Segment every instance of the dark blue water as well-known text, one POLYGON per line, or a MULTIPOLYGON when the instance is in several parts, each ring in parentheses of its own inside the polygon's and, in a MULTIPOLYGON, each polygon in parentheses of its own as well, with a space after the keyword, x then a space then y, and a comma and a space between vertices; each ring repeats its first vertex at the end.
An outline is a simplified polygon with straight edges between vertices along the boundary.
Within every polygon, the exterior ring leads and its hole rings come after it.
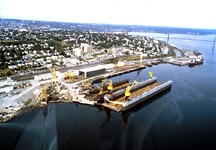
MULTIPOLYGON (((163 82, 169 80, 173 80, 173 84, 172 89, 152 99, 148 102, 142 104, 127 112, 122 113, 118 113, 104 109, 99 107, 75 104, 54 104, 50 105, 46 108, 29 111, 23 113, 11 121, 11 122, 0 124, 0 149, 32 149, 39 150, 68 149, 161 149, 165 150, 170 149, 216 149, 216 77, 216 50, 212 50, 212 42, 174 40, 170 39, 170 43, 182 48, 201 51, 205 59, 204 64, 190 68, 186 66, 181 67, 168 64, 162 64, 144 69, 140 72, 134 72, 113 78, 113 81, 128 78, 132 81, 135 80, 143 80, 148 78, 148 72, 153 72, 153 76, 158 77, 158 80, 163 82)), ((215 36, 202 36, 202 39, 209 39, 215 36)), ((192 35, 183 35, 186 37, 192 35)))

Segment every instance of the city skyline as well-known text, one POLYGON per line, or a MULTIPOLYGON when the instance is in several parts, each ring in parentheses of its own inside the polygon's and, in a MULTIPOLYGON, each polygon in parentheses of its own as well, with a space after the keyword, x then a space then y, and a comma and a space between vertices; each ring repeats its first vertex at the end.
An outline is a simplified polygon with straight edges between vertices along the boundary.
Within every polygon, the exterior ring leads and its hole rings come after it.
POLYGON ((184 0, 136 0, 132 2, 128 1, 118 0, 106 1, 108 0, 74 0, 70 1, 66 0, 57 1, 45 0, 47 1, 40 0, 36 1, 20 0, 19 1, 13 0, 0 0, 0 18, 18 19, 29 20, 51 21, 66 22, 89 23, 117 24, 134 25, 160 26, 173 27, 193 28, 214 29, 216 28, 216 19, 214 16, 214 10, 215 2, 212 0, 197 0, 199 1, 192 0, 188 1, 184 0))

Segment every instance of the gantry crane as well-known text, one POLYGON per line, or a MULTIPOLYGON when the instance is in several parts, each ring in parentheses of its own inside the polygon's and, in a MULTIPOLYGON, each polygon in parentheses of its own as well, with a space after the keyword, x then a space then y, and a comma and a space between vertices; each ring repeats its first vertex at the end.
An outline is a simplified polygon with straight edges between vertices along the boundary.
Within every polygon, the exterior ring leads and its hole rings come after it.
POLYGON ((57 81, 55 68, 51 69, 49 67, 49 69, 51 72, 53 76, 52 79, 52 85, 54 82, 57 86, 57 81))
POLYGON ((42 89, 41 94, 41 103, 43 104, 47 104, 48 95, 46 91, 46 86, 45 85, 41 85, 42 89))
POLYGON ((49 69, 51 72, 53 76, 52 79, 52 83, 56 91, 56 92, 60 92, 60 88, 57 83, 56 73, 55 68, 51 69, 49 67, 49 69))
POLYGON ((134 85, 137 81, 135 80, 131 86, 127 86, 125 94, 127 100, 131 95, 130 90, 134 85))

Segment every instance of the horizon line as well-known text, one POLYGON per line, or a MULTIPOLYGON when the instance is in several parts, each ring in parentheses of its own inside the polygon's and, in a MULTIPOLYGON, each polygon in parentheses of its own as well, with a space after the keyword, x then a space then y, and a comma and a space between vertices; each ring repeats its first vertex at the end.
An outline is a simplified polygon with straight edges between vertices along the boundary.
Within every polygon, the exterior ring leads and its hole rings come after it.
POLYGON ((64 21, 48 20, 44 20, 32 19, 28 19, 12 18, 0 18, 1 21, 1 19, 14 20, 29 21, 33 21, 48 22, 64 23, 84 24, 89 24, 104 25, 112 25, 127 26, 139 26, 154 27, 169 28, 173 28, 188 29, 192 29, 207 30, 215 30, 216 32, 216 29, 214 28, 200 28, 184 27, 168 26, 157 25, 157 26, 152 25, 148 25, 132 24, 123 24, 107 23, 100 23, 80 22, 64 21))

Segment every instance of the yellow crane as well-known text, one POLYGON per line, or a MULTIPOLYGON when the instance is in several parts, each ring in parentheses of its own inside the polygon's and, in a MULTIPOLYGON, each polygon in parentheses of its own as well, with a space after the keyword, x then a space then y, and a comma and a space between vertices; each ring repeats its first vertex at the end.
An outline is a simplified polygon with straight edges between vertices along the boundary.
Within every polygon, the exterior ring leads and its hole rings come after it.
POLYGON ((52 83, 55 83, 57 86, 57 81, 55 68, 51 69, 49 67, 49 69, 51 72, 53 76, 52 79, 52 83))
POLYGON ((47 103, 48 95, 46 91, 46 86, 45 85, 41 85, 42 89, 41 94, 41 103, 44 104, 42 103, 46 104, 47 103))
POLYGON ((120 65, 116 64, 114 64, 114 67, 117 68, 122 67, 120 65))
POLYGON ((106 82, 107 77, 105 77, 102 81, 102 87, 104 87, 106 82))
POLYGON ((108 84, 106 81, 106 78, 102 80, 102 87, 106 86, 105 85, 106 82, 108 85, 107 89, 110 90, 114 89, 113 88, 112 81, 111 79, 108 84))
POLYGON ((68 78, 71 80, 75 80, 75 75, 72 73, 65 73, 64 76, 65 74, 65 79, 68 78))
POLYGON ((131 86, 127 86, 125 94, 127 100, 131 95, 130 90, 134 85, 137 81, 135 80, 131 86))

